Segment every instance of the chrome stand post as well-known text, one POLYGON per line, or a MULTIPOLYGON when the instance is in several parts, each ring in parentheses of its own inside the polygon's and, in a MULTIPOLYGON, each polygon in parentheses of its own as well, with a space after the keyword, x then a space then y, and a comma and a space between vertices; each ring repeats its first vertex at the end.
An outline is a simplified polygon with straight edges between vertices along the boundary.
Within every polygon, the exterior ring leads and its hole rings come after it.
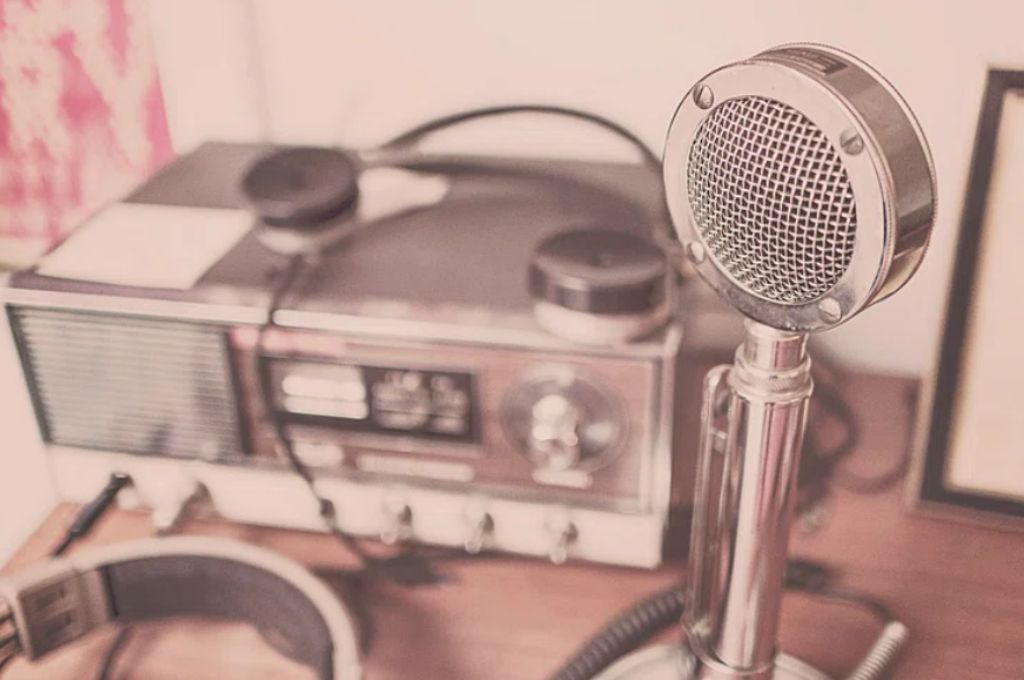
POLYGON ((778 330, 747 320, 745 342, 738 348, 734 364, 714 368, 705 379, 695 510, 692 530, 683 644, 649 648, 620 661, 598 677, 605 680, 827 680, 826 676, 796 660, 777 653, 777 634, 796 482, 812 384, 804 334, 778 330))

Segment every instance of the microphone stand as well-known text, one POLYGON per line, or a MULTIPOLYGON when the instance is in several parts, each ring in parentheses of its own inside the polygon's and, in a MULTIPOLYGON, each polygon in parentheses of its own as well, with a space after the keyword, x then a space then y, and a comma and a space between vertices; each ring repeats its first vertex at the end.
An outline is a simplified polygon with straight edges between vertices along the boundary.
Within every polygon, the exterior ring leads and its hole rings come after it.
POLYGON ((692 677, 702 680, 769 680, 776 677, 777 636, 794 498, 812 382, 805 334, 778 330, 747 320, 745 340, 736 353, 734 364, 713 369, 705 380, 695 513, 691 535, 690 564, 684 629, 695 666, 692 677), (724 419, 717 418, 718 404, 726 405, 724 419))
POLYGON ((600 676, 603 680, 829 680, 824 675, 800 661, 777 652, 777 635, 797 475, 812 384, 805 334, 779 330, 748 320, 745 340, 737 350, 734 363, 713 368, 705 378, 695 508, 692 527, 683 644, 648 648, 624 659, 600 676))

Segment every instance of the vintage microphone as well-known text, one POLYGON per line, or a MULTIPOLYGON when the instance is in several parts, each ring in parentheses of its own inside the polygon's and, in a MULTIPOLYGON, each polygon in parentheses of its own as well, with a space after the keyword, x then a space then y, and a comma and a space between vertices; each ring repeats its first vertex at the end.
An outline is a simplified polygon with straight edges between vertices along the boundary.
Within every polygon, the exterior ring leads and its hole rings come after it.
POLYGON ((599 677, 608 680, 828 680, 820 672, 793 658, 777 653, 777 632, 796 479, 812 382, 806 344, 808 333, 829 329, 899 289, 917 268, 926 248, 935 212, 935 180, 930 154, 917 122, 897 92, 870 67, 846 53, 818 45, 786 45, 714 71, 697 83, 679 105, 669 129, 664 160, 664 182, 673 223, 690 262, 703 278, 746 317, 746 336, 732 364, 713 369, 705 380, 701 438, 682 644, 649 648, 620 661, 599 677))

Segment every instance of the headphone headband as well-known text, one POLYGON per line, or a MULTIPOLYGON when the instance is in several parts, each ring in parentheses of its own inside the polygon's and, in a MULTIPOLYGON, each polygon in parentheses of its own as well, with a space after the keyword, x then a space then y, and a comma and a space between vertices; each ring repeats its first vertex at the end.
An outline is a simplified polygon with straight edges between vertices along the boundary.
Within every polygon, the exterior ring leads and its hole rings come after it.
POLYGON ((191 615, 246 621, 258 628, 266 640, 285 655, 310 668, 323 680, 359 680, 361 671, 354 627, 343 606, 330 590, 301 565, 267 550, 224 539, 183 536, 135 541, 85 551, 66 558, 55 559, 0 582, 0 666, 18 652, 33 660, 77 639, 108 622, 132 622, 191 615))

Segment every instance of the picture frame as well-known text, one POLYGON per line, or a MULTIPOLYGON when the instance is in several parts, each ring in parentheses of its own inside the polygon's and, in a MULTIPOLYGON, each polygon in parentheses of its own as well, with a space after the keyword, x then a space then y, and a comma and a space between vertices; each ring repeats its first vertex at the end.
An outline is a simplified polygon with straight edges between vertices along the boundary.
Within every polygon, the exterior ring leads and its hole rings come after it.
POLYGON ((1024 386, 1024 362, 1010 359, 1015 353, 1014 330, 1024 331, 1024 260, 1015 262, 1024 248, 1024 106, 1024 70, 989 69, 976 134, 938 363, 920 413, 921 429, 908 491, 914 507, 944 516, 1024 528, 1024 456, 1020 452, 1024 439, 1024 413, 1016 406, 1024 386))

